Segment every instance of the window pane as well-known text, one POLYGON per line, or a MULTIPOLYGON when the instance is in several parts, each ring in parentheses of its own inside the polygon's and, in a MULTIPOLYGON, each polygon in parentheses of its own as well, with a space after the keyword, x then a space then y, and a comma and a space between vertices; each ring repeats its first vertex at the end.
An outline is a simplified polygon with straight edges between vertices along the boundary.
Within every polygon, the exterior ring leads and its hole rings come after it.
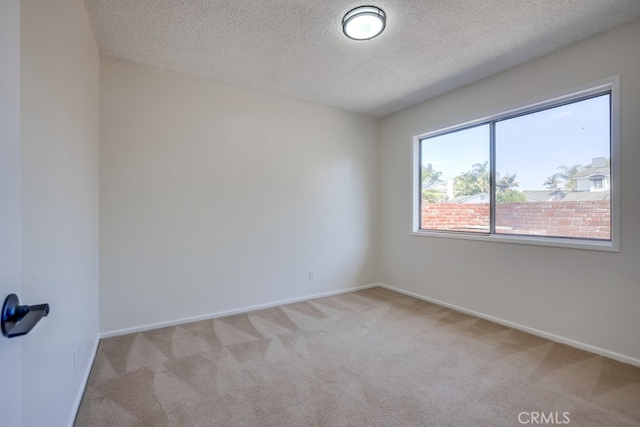
POLYGON ((610 192, 611 188, 610 171, 610 94, 604 94, 596 97, 498 122, 496 124, 496 233, 610 240, 610 192))
POLYGON ((454 231, 480 233, 489 233, 489 151, 490 131, 489 124, 478 126, 420 140, 421 164, 421 228, 427 230, 454 231))

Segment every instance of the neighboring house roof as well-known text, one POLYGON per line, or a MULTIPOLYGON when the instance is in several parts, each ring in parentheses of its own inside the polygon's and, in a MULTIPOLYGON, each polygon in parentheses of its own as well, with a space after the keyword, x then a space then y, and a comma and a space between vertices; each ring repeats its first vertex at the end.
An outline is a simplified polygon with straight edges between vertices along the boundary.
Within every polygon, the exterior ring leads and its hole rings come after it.
POLYGON ((445 190, 446 192, 447 186, 446 182, 441 181, 436 181, 438 182, 433 182, 426 184, 428 185, 423 186, 423 189, 428 190, 445 190))
POLYGON ((543 201, 562 200, 565 195, 561 190, 554 191, 545 189, 543 190, 521 190, 527 199, 527 201, 534 202, 539 201, 543 201))
POLYGON ((577 179, 588 178, 594 175, 599 175, 610 176, 610 167, 599 167, 597 168, 586 168, 580 171, 573 176, 572 179, 577 179))
POLYGON ((489 200, 489 193, 479 193, 472 195, 463 195, 455 197, 447 202, 450 203, 461 203, 459 204, 468 203, 473 203, 486 201, 488 204, 489 200))
POLYGON ((602 200, 606 200, 610 198, 610 189, 605 191, 586 191, 572 192, 567 194, 563 201, 581 201, 602 200))

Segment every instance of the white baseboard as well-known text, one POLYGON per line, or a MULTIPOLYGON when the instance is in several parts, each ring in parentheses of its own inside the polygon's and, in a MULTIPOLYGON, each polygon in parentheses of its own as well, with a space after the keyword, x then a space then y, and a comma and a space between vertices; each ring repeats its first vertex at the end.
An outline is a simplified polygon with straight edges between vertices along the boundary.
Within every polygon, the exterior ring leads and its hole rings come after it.
POLYGON ((74 427, 74 425, 81 402, 83 396, 85 391, 92 368, 94 363, 98 348, 100 337, 97 335, 90 354, 90 359, 82 380, 80 389, 76 398, 71 416, 69 423, 69 427, 74 427))
POLYGON ((273 302, 257 305, 192 317, 177 319, 169 321, 143 325, 134 327, 100 333, 100 339, 108 338, 123 335, 140 332, 192 322, 212 319, 220 317, 243 313, 266 308, 298 302, 318 298, 330 296, 357 291, 374 287, 381 286, 380 284, 376 283, 357 287, 349 288, 301 297, 273 302))
POLYGON ((453 310, 474 316, 515 329, 519 330, 544 338, 589 352, 604 356, 621 362, 640 367, 640 359, 634 358, 570 339, 515 323, 461 307, 415 293, 407 291, 384 284, 379 283, 378 286, 406 295, 452 309, 453 310))

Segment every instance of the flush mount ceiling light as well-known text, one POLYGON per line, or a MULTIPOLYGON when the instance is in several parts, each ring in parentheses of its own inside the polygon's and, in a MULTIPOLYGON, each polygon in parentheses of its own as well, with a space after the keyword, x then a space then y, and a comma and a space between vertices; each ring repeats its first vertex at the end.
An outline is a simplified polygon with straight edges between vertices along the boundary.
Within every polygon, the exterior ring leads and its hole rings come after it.
POLYGON ((379 35, 384 29, 386 25, 386 16, 383 10, 377 7, 371 6, 363 6, 350 10, 344 17, 342 21, 343 31, 346 36, 354 40, 369 40, 379 35))

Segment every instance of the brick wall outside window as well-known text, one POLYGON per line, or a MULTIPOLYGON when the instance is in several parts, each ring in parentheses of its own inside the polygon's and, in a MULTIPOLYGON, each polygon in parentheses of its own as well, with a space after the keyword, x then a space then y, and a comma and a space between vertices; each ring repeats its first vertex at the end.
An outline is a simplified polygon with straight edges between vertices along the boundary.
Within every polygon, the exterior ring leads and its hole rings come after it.
MULTIPOLYGON (((610 200, 598 200, 596 201, 559 201, 515 203, 501 203, 497 205, 496 218, 496 234, 517 234, 579 238, 602 239, 607 240, 611 238, 610 225, 610 200)), ((450 203, 422 203, 422 229, 431 229, 457 231, 488 231, 489 223, 489 203, 460 204, 450 203)))

